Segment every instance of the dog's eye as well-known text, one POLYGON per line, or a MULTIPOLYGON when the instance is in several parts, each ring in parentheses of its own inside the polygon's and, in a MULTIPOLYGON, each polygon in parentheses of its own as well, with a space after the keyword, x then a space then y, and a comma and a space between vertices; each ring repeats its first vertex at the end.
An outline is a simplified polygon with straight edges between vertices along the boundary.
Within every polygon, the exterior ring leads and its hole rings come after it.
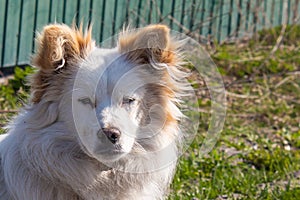
POLYGON ((129 105, 135 102, 137 100, 135 98, 129 97, 124 97, 123 100, 122 104, 123 103, 124 104, 128 104, 129 105))
POLYGON ((95 106, 95 105, 90 98, 86 97, 85 97, 78 99, 79 103, 80 101, 81 103, 86 105, 87 104, 91 106, 93 109, 95 106))

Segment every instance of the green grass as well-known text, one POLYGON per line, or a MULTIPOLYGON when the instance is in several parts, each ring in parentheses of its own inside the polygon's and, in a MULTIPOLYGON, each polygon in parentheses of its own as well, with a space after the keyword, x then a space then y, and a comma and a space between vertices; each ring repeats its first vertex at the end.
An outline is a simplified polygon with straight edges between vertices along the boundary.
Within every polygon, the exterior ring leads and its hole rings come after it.
MULTIPOLYGON (((288 27, 283 43, 272 57, 270 53, 279 35, 280 28, 261 31, 257 40, 251 40, 244 44, 226 44, 216 47, 212 57, 223 76, 227 92, 227 116, 223 131, 213 151, 202 157, 199 150, 205 135, 205 128, 209 119, 209 114, 202 114, 201 122, 202 126, 197 137, 186 153, 180 160, 179 167, 172 185, 172 189, 170 199, 263 199, 295 199, 299 199, 300 192, 300 75, 295 73, 300 67, 300 57, 299 50, 300 36, 299 27, 288 27), (262 39, 265 36, 267 40, 262 39)), ((209 94, 205 93, 198 98, 201 109, 209 109, 209 94)), ((201 91, 201 86, 197 85, 196 89, 201 91)))
MULTIPOLYGON (((281 28, 261 31, 257 38, 242 44, 226 44, 216 47, 212 57, 223 76, 227 92, 227 113, 225 125, 220 137, 214 149, 208 155, 201 155, 200 149, 202 142, 205 138, 210 114, 204 112, 200 113, 200 126, 198 134, 188 149, 180 159, 177 172, 171 187, 171 194, 169 198, 173 200, 190 199, 251 199, 255 200, 276 199, 299 200, 300 192, 300 75, 295 73, 300 67, 300 55, 299 51, 300 37, 299 28, 288 27, 286 36, 281 47, 270 57, 270 53, 275 43, 281 28)), ((15 109, 23 103, 16 96, 26 100, 28 88, 23 83, 24 75, 31 73, 30 69, 23 71, 19 70, 9 84, 0 88, 0 106, 2 110, 8 110, 15 109)), ((204 85, 199 83, 194 85, 199 95, 199 104, 202 110, 209 110, 210 104, 209 94, 204 85)), ((12 115, 0 114, 0 124, 5 124, 12 115)), ((0 128, 0 133, 6 132, 0 128)))

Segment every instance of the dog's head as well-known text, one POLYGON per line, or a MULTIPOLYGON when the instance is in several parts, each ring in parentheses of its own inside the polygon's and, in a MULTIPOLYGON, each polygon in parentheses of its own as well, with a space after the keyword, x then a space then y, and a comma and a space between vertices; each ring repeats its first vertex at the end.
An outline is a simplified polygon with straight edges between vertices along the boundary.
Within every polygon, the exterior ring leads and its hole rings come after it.
POLYGON ((181 62, 177 49, 177 44, 171 39, 168 28, 163 25, 151 25, 135 31, 126 31, 120 34, 117 47, 112 49, 96 48, 91 38, 91 30, 87 30, 85 34, 80 30, 63 25, 56 24, 45 27, 38 39, 39 47, 37 53, 33 58, 33 64, 39 68, 38 72, 32 77, 32 94, 31 99, 32 105, 46 110, 44 116, 40 116, 38 120, 48 121, 41 124, 47 125, 55 123, 64 123, 67 132, 75 135, 83 150, 89 155, 103 162, 118 160, 128 154, 139 154, 151 151, 157 151, 176 141, 179 137, 178 122, 182 114, 176 105, 186 86, 184 79, 185 74, 179 70, 181 62))

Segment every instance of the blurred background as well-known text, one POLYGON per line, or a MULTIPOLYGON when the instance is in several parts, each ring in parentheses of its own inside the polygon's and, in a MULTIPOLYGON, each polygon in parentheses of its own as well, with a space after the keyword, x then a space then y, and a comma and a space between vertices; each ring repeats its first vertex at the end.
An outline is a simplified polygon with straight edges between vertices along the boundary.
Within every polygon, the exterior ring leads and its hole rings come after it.
POLYGON ((133 27, 141 27, 153 23, 167 24, 172 30, 184 33, 199 42, 208 52, 222 74, 227 96, 227 114, 224 128, 214 150, 203 157, 199 151, 202 142, 205 138, 211 114, 210 109, 211 102, 208 90, 202 78, 194 71, 190 78, 197 95, 200 108, 200 122, 199 133, 190 147, 180 159, 179 167, 170 191, 170 199, 299 199, 300 195, 300 28, 300 0, 133 0, 0 0, 0 133, 6 133, 5 126, 22 105, 26 104, 29 88, 26 84, 26 76, 35 71, 30 65, 30 57, 36 48, 34 39, 37 33, 47 24, 56 22, 70 25, 83 23, 84 27, 93 24, 93 36, 97 44, 118 33, 126 25, 133 27))

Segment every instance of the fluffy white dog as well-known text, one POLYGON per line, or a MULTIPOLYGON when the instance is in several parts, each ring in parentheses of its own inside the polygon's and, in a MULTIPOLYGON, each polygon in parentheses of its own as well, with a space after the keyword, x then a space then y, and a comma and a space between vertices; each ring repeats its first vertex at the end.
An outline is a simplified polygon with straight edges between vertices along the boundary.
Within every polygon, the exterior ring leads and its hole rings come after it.
POLYGON ((32 64, 39 69, 31 78, 31 97, 29 103, 8 127, 8 133, 1 139, 0 148, 1 155, 0 178, 0 200, 74 200, 83 199, 90 200, 113 199, 164 199, 168 193, 168 189, 173 177, 179 152, 182 134, 179 128, 179 121, 183 116, 178 107, 179 102, 187 87, 185 75, 180 68, 182 60, 178 53, 178 44, 170 36, 169 29, 163 25, 151 25, 141 29, 126 31, 120 34, 116 48, 106 49, 96 47, 91 37, 91 28, 84 33, 81 29, 71 28, 65 25, 55 24, 46 26, 37 39, 38 47, 37 53, 33 57, 32 64))

